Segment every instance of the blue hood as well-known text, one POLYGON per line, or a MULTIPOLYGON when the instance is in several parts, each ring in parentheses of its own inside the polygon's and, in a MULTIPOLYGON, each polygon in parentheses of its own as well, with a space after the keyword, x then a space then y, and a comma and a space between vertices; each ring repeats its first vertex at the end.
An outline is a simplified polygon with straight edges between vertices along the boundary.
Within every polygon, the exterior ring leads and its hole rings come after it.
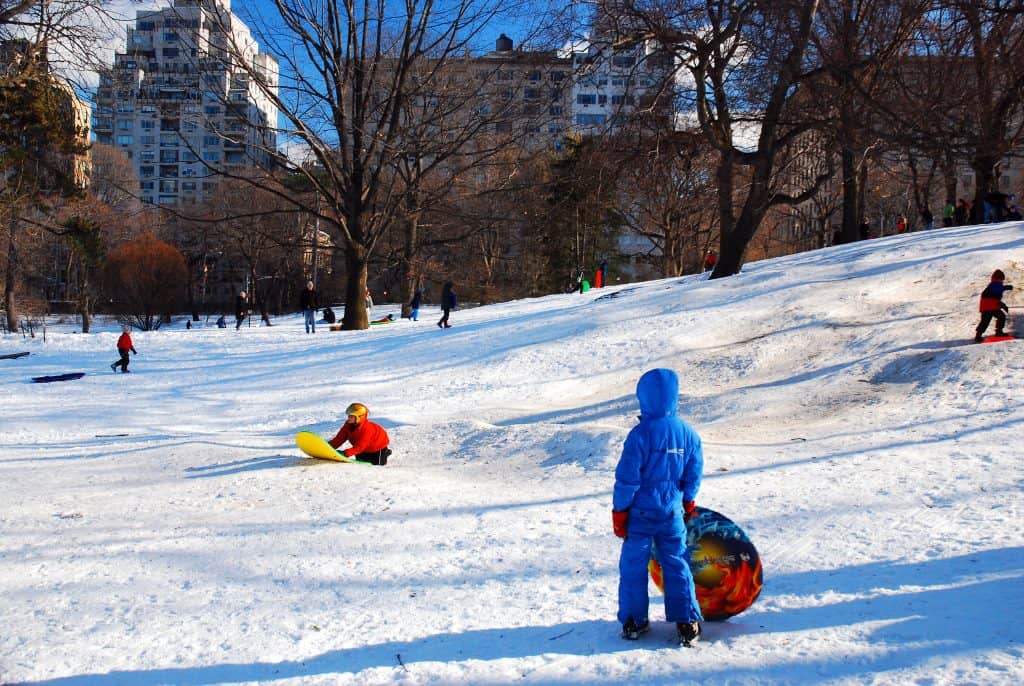
POLYGON ((642 419, 652 419, 675 416, 678 400, 679 378, 673 370, 658 368, 644 373, 638 382, 636 391, 640 407, 642 419))

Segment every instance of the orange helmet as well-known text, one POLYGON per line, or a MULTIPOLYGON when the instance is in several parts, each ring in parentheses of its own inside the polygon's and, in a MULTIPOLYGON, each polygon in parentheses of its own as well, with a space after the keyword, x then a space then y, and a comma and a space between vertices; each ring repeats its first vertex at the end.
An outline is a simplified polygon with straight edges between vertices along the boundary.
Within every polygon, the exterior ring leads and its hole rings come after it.
POLYGON ((346 410, 346 415, 356 417, 358 421, 361 421, 368 416, 368 408, 364 405, 360 403, 351 403, 346 410))

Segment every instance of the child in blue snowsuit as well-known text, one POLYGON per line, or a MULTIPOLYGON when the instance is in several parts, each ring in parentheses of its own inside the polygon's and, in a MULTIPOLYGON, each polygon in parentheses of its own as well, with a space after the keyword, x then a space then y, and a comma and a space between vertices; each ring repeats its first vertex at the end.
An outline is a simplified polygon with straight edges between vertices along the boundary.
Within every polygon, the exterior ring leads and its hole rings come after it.
POLYGON ((676 623, 680 641, 687 646, 700 635, 702 617, 687 559, 684 511, 687 519, 694 513, 696 496, 701 484, 703 461, 701 440, 695 431, 676 416, 679 382, 676 372, 666 369, 652 369, 640 378, 636 390, 641 412, 639 423, 628 435, 617 467, 613 498, 613 524, 616 535, 623 539, 619 567, 620 572, 618 620, 623 624, 623 638, 634 640, 649 629, 648 565, 653 542, 663 571, 666 620, 676 623))

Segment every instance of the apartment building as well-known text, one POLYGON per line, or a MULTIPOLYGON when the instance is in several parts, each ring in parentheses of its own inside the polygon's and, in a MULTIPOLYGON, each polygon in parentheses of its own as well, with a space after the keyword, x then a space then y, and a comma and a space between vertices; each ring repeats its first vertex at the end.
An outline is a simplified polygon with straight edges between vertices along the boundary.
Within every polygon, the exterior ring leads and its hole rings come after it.
POLYGON ((598 34, 593 40, 574 47, 572 57, 575 76, 572 89, 573 129, 581 135, 596 135, 621 131, 625 127, 643 122, 665 126, 671 119, 671 89, 664 87, 671 77, 672 59, 661 51, 653 41, 643 41, 620 47, 613 46, 611 40, 603 38, 598 34))
POLYGON ((247 26, 231 11, 229 0, 176 0, 166 9, 138 12, 133 26, 128 28, 125 51, 116 52, 112 69, 100 77, 93 126, 97 141, 121 148, 132 161, 139 176, 139 195, 144 202, 169 206, 193 204, 209 199, 216 189, 219 172, 243 174, 256 168, 270 168, 276 157, 277 108, 240 65, 247 62, 276 93, 278 74, 277 60, 260 51, 247 26))

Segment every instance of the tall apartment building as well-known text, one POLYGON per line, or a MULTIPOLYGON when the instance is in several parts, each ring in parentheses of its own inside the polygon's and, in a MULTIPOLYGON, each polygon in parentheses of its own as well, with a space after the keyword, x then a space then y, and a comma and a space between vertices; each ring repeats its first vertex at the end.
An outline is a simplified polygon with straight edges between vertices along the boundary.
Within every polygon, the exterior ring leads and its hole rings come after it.
POLYGON ((630 123, 637 123, 637 115, 642 114, 650 121, 666 125, 670 120, 672 89, 665 87, 666 79, 670 78, 672 65, 671 57, 658 50, 652 41, 643 41, 617 48, 598 34, 596 38, 573 49, 574 78, 572 96, 574 129, 583 136, 619 131, 630 123))
POLYGON ((139 196, 146 202, 164 205, 194 204, 209 198, 216 189, 218 172, 242 173, 257 167, 270 168, 276 155, 277 108, 239 65, 242 59, 257 71, 276 93, 278 74, 277 60, 260 51, 247 26, 230 10, 230 0, 174 0, 173 6, 161 10, 137 12, 134 26, 127 29, 127 49, 116 53, 112 70, 100 76, 93 127, 98 142, 120 147, 132 161, 139 176, 139 196), (234 58, 228 48, 244 53, 234 58))
POLYGON ((479 109, 482 115, 493 117, 493 134, 514 136, 525 151, 561 150, 562 140, 571 129, 571 102, 573 71, 571 58, 560 55, 555 51, 515 50, 512 39, 503 34, 496 40, 494 50, 471 60, 474 81, 478 86, 479 109))

